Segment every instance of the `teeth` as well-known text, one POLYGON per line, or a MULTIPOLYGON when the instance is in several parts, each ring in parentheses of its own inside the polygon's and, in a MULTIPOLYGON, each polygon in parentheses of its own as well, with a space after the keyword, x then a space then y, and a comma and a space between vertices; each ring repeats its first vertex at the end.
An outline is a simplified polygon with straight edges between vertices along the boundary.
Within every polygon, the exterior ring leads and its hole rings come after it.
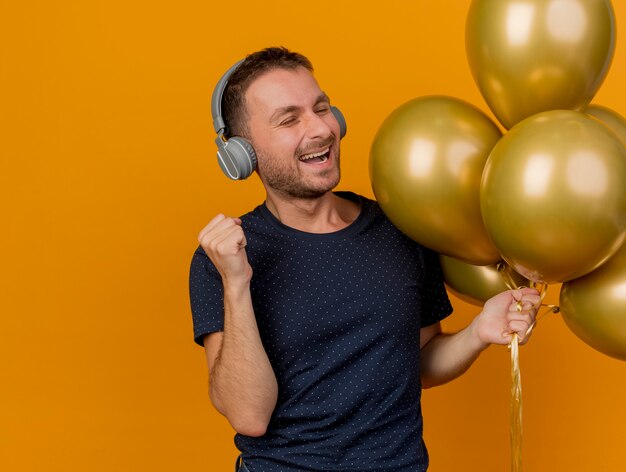
POLYGON ((330 148, 327 148, 326 150, 319 152, 305 155, 300 157, 300 161, 305 161, 316 157, 320 157, 325 156, 323 157, 322 161, 324 161, 328 158, 324 155, 329 151, 330 148))

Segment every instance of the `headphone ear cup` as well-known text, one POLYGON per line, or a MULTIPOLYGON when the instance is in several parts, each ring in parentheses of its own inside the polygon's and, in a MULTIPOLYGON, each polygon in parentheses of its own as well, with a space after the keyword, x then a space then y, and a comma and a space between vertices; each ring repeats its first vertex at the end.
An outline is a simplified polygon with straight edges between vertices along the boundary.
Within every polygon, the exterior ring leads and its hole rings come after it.
POLYGON ((249 141, 244 138, 236 136, 231 138, 226 141, 224 148, 228 154, 236 169, 236 174, 234 179, 241 180, 248 178, 254 171, 257 165, 257 159, 255 150, 249 141))
POLYGON ((339 124, 340 128, 340 139, 344 137, 347 131, 347 126, 346 121, 341 111, 337 108, 333 106, 331 106, 331 111, 335 117, 339 124))

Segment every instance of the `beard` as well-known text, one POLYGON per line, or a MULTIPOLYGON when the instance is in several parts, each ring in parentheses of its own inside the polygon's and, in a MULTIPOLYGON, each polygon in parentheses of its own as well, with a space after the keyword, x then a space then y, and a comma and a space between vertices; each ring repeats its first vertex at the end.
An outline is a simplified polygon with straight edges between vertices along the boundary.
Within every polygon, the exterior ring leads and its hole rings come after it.
MULTIPOLYGON (((335 152, 333 166, 318 173, 314 176, 302 174, 298 165, 290 166, 281 165, 279 159, 258 151, 258 172, 266 186, 288 198, 310 200, 319 198, 337 186, 340 179, 340 155, 338 143, 333 143, 333 152, 335 152)), ((297 150, 296 155, 304 155, 307 150, 297 150)))

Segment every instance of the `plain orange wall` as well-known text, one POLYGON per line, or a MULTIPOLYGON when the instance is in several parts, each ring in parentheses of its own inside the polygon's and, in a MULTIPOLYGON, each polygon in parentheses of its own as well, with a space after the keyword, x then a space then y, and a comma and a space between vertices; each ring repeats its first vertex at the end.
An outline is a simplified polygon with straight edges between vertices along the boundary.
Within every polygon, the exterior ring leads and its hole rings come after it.
MULTIPOLYGON (((213 410, 207 397, 207 375, 203 350, 193 344, 186 276, 197 233, 215 213, 241 214, 264 199, 258 179, 233 184, 220 174, 216 161, 210 114, 210 93, 223 71, 243 55, 268 45, 285 45, 311 57, 319 82, 347 117, 349 130, 343 145, 343 180, 341 186, 371 196, 368 172, 369 149, 376 130, 391 111, 411 98, 434 93, 457 96, 488 111, 471 77, 465 56, 464 25, 469 0, 392 0, 384 2, 292 1, 263 2, 59 0, 3 3, 0 9, 0 117, 1 276, 0 287, 0 469, 10 471, 110 471, 231 470, 236 453, 229 424, 213 410)), ((626 420, 626 365, 592 350, 576 338, 557 315, 548 315, 539 323, 531 343, 521 350, 524 397, 524 462, 526 471, 624 471, 626 466, 623 449, 626 420)), ((434 472, 465 470, 500 471, 509 469, 509 356, 505 348, 490 348, 462 379, 424 393, 425 433, 434 472)), ((595 101, 626 115, 626 44, 619 34, 612 68, 595 101)), ((453 330, 466 324, 478 310, 455 299, 456 314, 445 325, 453 330)), ((614 1, 618 28, 626 18, 626 2, 614 1)))

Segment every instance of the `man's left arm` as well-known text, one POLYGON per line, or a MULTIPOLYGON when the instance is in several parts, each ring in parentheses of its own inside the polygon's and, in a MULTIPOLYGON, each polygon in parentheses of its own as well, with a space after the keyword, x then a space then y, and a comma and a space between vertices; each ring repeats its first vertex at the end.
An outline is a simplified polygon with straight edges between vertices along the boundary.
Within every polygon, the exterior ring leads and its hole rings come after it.
POLYGON ((490 344, 510 344, 514 332, 518 334, 521 344, 525 343, 530 335, 529 330, 533 323, 540 300, 537 290, 526 288, 503 292, 493 297, 486 302, 481 313, 464 329, 454 334, 443 333, 439 322, 420 329, 420 372, 423 389, 443 384, 463 374, 490 344))

